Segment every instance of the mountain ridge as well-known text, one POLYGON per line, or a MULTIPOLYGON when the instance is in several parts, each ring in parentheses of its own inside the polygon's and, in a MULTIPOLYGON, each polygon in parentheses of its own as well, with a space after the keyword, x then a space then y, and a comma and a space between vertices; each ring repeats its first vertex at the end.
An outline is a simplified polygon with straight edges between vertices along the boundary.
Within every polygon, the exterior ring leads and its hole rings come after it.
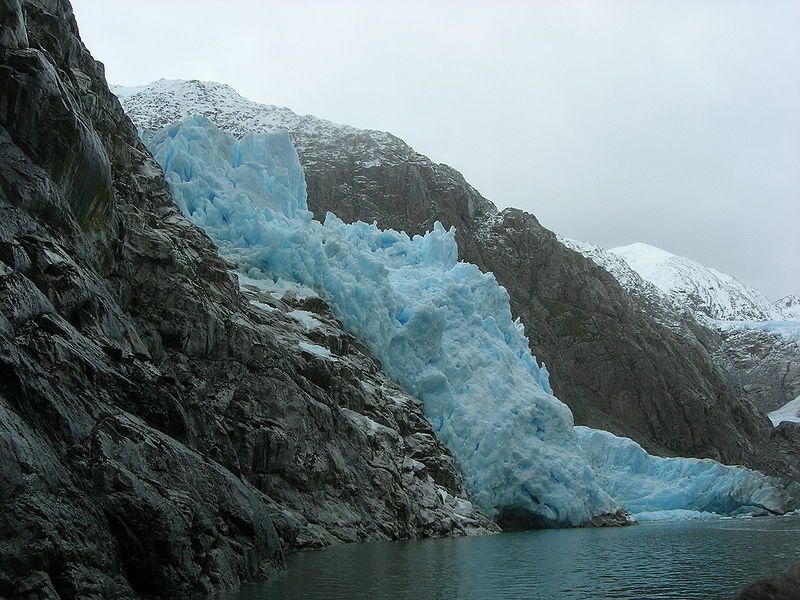
POLYGON ((710 319, 730 321, 762 321, 784 319, 783 313, 763 293, 741 282, 731 275, 706 266, 695 260, 680 256, 648 244, 638 242, 625 246, 612 248, 607 251, 624 259, 633 270, 673 300, 676 305, 687 306, 697 315, 710 319))

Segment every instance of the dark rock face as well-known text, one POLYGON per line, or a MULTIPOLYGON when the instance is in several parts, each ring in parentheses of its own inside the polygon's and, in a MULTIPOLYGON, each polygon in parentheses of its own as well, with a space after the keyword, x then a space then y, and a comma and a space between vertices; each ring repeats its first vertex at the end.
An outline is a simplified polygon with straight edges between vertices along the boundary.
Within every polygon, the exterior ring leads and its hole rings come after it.
POLYGON ((758 581, 748 586, 737 595, 734 600, 795 600, 800 597, 800 564, 796 564, 784 573, 758 581))
POLYGON ((536 356, 548 365, 555 394, 572 408, 577 423, 631 437, 651 451, 659 454, 710 457, 729 463, 743 463, 778 475, 797 474, 797 469, 770 441, 772 434, 767 419, 757 413, 718 368, 708 350, 695 338, 711 334, 701 330, 684 337, 636 308, 635 301, 611 275, 590 260, 564 246, 531 215, 512 208, 499 212, 452 168, 434 163, 391 135, 343 128, 323 138, 312 137, 306 125, 291 130, 306 174, 310 209, 318 216, 330 210, 345 220, 377 221, 380 226, 403 229, 412 234, 427 231, 435 220, 456 228, 461 258, 493 273, 510 294, 513 312, 524 322, 536 356), (371 136, 381 141, 378 148, 363 141, 371 136))
MULTIPOLYGON (((248 289, 245 296, 256 303, 258 322, 271 325, 280 344, 297 355, 290 370, 264 378, 253 368, 230 372, 225 364, 211 363, 215 370, 203 376, 214 383, 223 398, 234 390, 233 402, 226 407, 233 421, 231 437, 239 463, 229 468, 243 473, 255 486, 268 492, 275 503, 274 520, 284 543, 291 548, 321 547, 339 542, 482 533, 499 530, 468 501, 461 473, 454 458, 435 435, 424 415, 421 402, 405 393, 384 375, 376 358, 355 338, 345 332, 320 299, 299 300, 286 295, 281 302, 255 289, 248 289), (303 320, 313 319, 311 326, 297 321, 297 309, 304 312, 303 320), (331 356, 315 354, 323 347, 331 356)), ((240 343, 250 343, 247 336, 236 336, 240 343)))
POLYGON ((733 383, 741 388, 743 393, 754 406, 765 413, 775 410, 800 395, 800 347, 797 343, 786 341, 767 331, 758 330, 722 331, 712 349, 715 360, 723 369, 733 383))
POLYGON ((579 254, 567 250, 530 215, 518 210, 505 210, 485 237, 485 261, 511 293, 513 307, 524 323, 533 323, 534 350, 538 358, 553 366, 553 386, 557 395, 582 399, 571 403, 577 421, 645 441, 661 453, 707 456, 730 463, 741 460, 741 446, 755 427, 746 406, 729 390, 700 345, 693 346, 664 327, 633 309, 629 297, 612 277, 579 254), (560 369, 555 366, 560 361, 572 365, 571 369, 560 369))
POLYGON ((497 528, 468 502, 460 472, 423 417, 421 405, 385 379, 376 360, 338 325, 320 301, 293 305, 252 290, 244 294, 208 238, 178 213, 158 166, 139 142, 136 131, 105 84, 102 69, 82 46, 69 4, 64 0, 0 0, 0 596, 35 598, 126 598, 144 594, 174 597, 230 588, 282 568, 282 548, 319 547, 333 542, 488 532, 497 528), (311 332, 287 314, 298 307, 316 314, 320 327, 311 332), (299 350, 303 341, 327 347, 332 360, 299 350))

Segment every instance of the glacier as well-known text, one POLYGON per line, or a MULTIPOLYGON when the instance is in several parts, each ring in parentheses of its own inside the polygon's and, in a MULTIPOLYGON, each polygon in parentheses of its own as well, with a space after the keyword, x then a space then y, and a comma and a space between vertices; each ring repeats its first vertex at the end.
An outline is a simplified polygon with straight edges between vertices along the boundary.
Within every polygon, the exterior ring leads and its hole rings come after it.
POLYGON ((610 494, 639 520, 701 518, 705 516, 784 513, 793 500, 786 489, 778 480, 766 477, 761 473, 746 468, 724 465, 711 459, 655 457, 649 454, 636 442, 608 432, 577 426, 576 431, 585 454, 602 486, 610 494))
MULTIPOLYGON (((754 471, 684 459, 649 459, 679 461, 680 469, 656 469, 647 477, 654 493, 635 498, 615 474, 614 465, 626 467, 643 458, 633 451, 596 453, 597 443, 587 443, 587 430, 574 427, 571 411, 553 395, 546 367, 531 354, 523 326, 512 317, 508 294, 491 273, 482 273, 475 265, 459 262, 454 230, 437 223, 427 235, 414 237, 361 222, 346 224, 329 212, 320 223, 307 208, 304 175, 288 132, 249 133, 238 139, 221 130, 205 117, 189 117, 153 132, 142 132, 142 139, 162 166, 176 202, 186 215, 213 238, 226 258, 236 263, 241 279, 277 292, 294 289, 322 297, 349 331, 365 342, 379 358, 386 373, 423 401, 426 415, 439 436, 460 461, 472 499, 497 520, 521 519, 537 525, 576 526, 624 507, 639 513, 679 510, 731 513, 758 509, 747 495, 728 493, 745 479, 770 507, 785 501, 770 479, 754 471)), ((301 349, 322 360, 335 360, 336 356, 322 347, 301 349)))
POLYGON ((755 321, 750 320, 728 321, 714 320, 710 323, 719 330, 735 332, 737 331, 760 330, 770 334, 780 339, 787 344, 800 344, 800 320, 777 320, 755 321))

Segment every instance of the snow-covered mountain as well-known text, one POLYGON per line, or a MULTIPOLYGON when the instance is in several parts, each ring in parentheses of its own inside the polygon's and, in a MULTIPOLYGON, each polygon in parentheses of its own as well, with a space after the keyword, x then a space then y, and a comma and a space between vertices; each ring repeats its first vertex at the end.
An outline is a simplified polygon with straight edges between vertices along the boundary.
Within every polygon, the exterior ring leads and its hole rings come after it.
POLYGON ((637 307, 672 328, 679 328, 682 322, 682 316, 686 314, 686 309, 674 302, 672 298, 633 269, 623 257, 609 251, 594 243, 558 236, 559 241, 566 246, 590 259, 596 264, 610 273, 631 295, 637 303, 637 307))
POLYGON ((591 243, 561 238, 562 243, 584 255, 615 277, 635 301, 637 308, 693 341, 698 341, 708 349, 717 365, 748 400, 763 413, 769 413, 797 396, 800 390, 800 305, 796 296, 789 296, 771 305, 761 292, 745 285, 731 276, 704 266, 693 260, 677 256, 655 247, 640 243, 608 250, 591 243), (703 329, 713 334, 703 334, 703 329))
POLYGON ((788 295, 776 301, 774 305, 782 314, 786 320, 796 321, 800 321, 800 296, 794 295, 788 295))
POLYGON ((641 242, 610 249, 610 253, 621 258, 645 280, 651 283, 667 296, 675 305, 688 307, 700 318, 725 321, 768 321, 784 319, 781 309, 774 305, 759 291, 744 284, 732 276, 701 264, 694 260, 676 255, 656 247, 641 242))

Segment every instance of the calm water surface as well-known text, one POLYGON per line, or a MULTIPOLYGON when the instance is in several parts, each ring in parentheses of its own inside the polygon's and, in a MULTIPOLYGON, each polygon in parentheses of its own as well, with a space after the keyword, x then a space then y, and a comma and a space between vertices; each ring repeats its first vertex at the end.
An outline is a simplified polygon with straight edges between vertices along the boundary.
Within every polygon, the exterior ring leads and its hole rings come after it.
POLYGON ((225 599, 248 600, 283 599, 369 600, 382 599, 393 600, 598 599, 696 599, 725 598, 735 593, 745 584, 800 561, 800 517, 773 517, 766 518, 696 522, 649 523, 627 528, 553 530, 503 534, 472 538, 344 545, 317 552, 305 552, 288 557, 289 573, 269 583, 250 586, 225 599))

